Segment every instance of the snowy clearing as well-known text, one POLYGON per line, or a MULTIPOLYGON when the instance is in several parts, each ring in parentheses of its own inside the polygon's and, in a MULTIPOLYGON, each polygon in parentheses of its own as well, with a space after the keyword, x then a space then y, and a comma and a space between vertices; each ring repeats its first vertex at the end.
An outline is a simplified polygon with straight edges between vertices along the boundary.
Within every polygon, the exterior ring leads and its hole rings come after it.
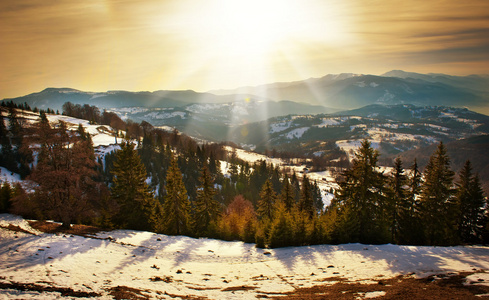
MULTIPOLYGON (((453 272, 470 271, 474 269, 489 270, 489 248, 480 246, 434 247, 348 244, 342 245, 323 245, 274 249, 256 249, 254 245, 241 242, 228 242, 210 239, 197 239, 181 236, 167 236, 153 233, 124 230, 102 232, 91 237, 40 233, 32 228, 22 218, 2 213, 0 217, 0 256, 0 283, 29 283, 58 288, 66 288, 88 293, 97 293, 99 299, 110 299, 109 290, 119 286, 142 290, 143 294, 151 298, 167 295, 207 297, 211 299, 254 299, 258 296, 275 296, 303 287, 335 283, 331 278, 343 278, 347 280, 369 283, 403 274, 413 274, 417 277, 453 272), (33 234, 12 231, 4 228, 11 224, 33 234)), ((7 298, 28 299, 63 299, 59 292, 42 292, 1 289, 0 294, 7 298)), ((371 293, 363 297, 381 296, 381 293, 371 293)), ((477 280, 486 274, 476 274, 472 279, 477 280)))
POLYGON ((286 138, 289 139, 301 138, 304 133, 309 130, 309 127, 302 127, 300 128, 299 128, 292 130, 286 134, 285 135, 286 138))

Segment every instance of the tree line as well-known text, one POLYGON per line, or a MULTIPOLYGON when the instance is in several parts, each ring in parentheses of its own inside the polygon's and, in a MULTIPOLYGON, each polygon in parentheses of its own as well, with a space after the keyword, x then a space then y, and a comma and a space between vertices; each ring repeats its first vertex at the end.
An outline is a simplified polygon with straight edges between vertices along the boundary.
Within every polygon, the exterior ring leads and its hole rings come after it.
POLYGON ((0 192, 0 208, 2 212, 12 212, 34 219, 55 219, 67 227, 74 223, 92 224, 106 228, 120 228, 155 231, 159 233, 255 242, 260 247, 276 247, 330 243, 388 243, 426 245, 446 245, 487 242, 487 204, 477 174, 472 173, 470 162, 460 171, 457 182, 442 142, 422 173, 415 161, 409 170, 404 170, 401 158, 395 159, 393 172, 382 172, 377 164, 379 155, 365 139, 349 167, 338 178, 339 187, 331 204, 324 209, 320 190, 316 181, 312 183, 306 175, 301 178, 295 173, 287 173, 271 164, 261 161, 251 164, 224 150, 223 144, 198 144, 190 138, 177 132, 164 132, 146 124, 138 124, 142 131, 135 141, 127 137, 120 145, 120 149, 101 158, 96 158, 90 136, 81 125, 76 131, 69 131, 63 122, 51 125, 42 111, 32 127, 25 122, 17 129, 15 113, 9 113, 9 127, 1 118, 2 156, 5 156, 3 136, 11 143, 11 149, 26 156, 13 159, 19 169, 23 162, 28 170, 26 177, 37 184, 29 194, 18 185, 11 187, 5 183, 0 192), (222 174, 222 168, 229 170, 229 174, 222 174))

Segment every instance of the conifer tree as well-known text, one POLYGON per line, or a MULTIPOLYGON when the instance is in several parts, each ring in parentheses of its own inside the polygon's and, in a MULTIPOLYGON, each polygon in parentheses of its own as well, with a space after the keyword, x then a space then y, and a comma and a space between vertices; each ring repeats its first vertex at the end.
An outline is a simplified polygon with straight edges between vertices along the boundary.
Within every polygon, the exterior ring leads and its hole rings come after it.
POLYGON ((295 230, 295 226, 293 218, 284 201, 278 201, 275 206, 276 216, 272 223, 269 235, 269 244, 271 248, 290 246, 294 244, 295 230))
POLYGON ((281 202, 283 202, 285 206, 285 210, 290 213, 291 209, 295 206, 295 192, 286 174, 283 180, 283 186, 282 191, 279 198, 281 202))
POLYGON ((182 174, 177 164, 177 160, 173 158, 169 169, 167 173, 166 184, 166 193, 165 201, 163 205, 163 209, 165 217, 165 233, 173 235, 184 235, 190 233, 190 210, 191 208, 186 189, 182 179, 182 174))
POLYGON ((204 163, 200 179, 200 184, 197 190, 197 197, 195 203, 195 208, 194 227, 199 236, 209 236, 213 234, 211 227, 215 228, 218 219, 220 215, 221 209, 220 204, 215 199, 216 191, 213 186, 211 175, 208 166, 204 163))
POLYGON ((385 227, 385 219, 383 215, 385 205, 384 196, 384 175, 377 170, 377 165, 379 153, 372 148, 369 140, 364 140, 355 154, 351 167, 342 174, 342 179, 338 180, 339 187, 336 191, 332 204, 338 209, 338 217, 339 223, 336 229, 341 242, 361 242, 365 243, 380 242, 385 242, 387 233, 384 229, 385 227))
POLYGON ((160 217, 158 214, 159 210, 158 206, 149 187, 146 182, 146 171, 137 152, 129 141, 126 141, 121 144, 121 149, 115 153, 116 157, 113 166, 112 173, 114 176, 111 191, 112 198, 119 204, 119 211, 113 220, 116 225, 122 228, 128 228, 140 230, 154 230, 159 227, 160 217))
POLYGON ((258 206, 257 210, 258 216, 264 219, 273 220, 274 214, 274 206, 277 197, 270 180, 267 180, 262 187, 260 194, 260 198, 258 202, 258 206))
POLYGON ((314 206, 315 211, 320 212, 322 212, 324 205, 321 193, 321 191, 316 180, 314 181, 314 185, 311 186, 312 191, 312 195, 314 206))
POLYGON ((301 197, 300 197, 298 205, 299 211, 304 213, 310 218, 312 218, 315 214, 314 198, 313 198, 311 186, 310 182, 307 176, 304 176, 303 179, 301 189, 301 197))
POLYGON ((421 213, 421 220, 425 227, 425 233, 426 243, 430 245, 447 245, 457 243, 456 212, 456 208, 453 193, 454 195, 453 182, 454 173, 450 168, 450 160, 447 154, 444 144, 440 142, 437 149, 430 158, 429 162, 425 169, 424 174, 425 181, 422 188, 420 200, 422 210, 421 213))
POLYGON ((459 179, 457 183, 456 199, 459 212, 458 229, 460 241, 464 243, 481 243, 485 225, 487 221, 484 213, 486 204, 482 188, 481 187, 478 175, 473 175, 471 163, 468 159, 459 174, 459 179))
POLYGON ((406 205, 407 191, 405 190, 405 186, 407 182, 407 178, 405 174, 402 165, 402 161, 400 157, 397 157, 394 162, 394 169, 393 173, 389 179, 389 187, 387 203, 387 217, 390 223, 389 227, 391 236, 391 243, 399 243, 399 235, 401 230, 401 216, 406 205))
POLYGON ((10 210, 11 204, 11 200, 13 193, 12 189, 9 183, 5 182, 6 183, 0 184, 0 213, 8 213, 10 210))
POLYGON ((409 177, 406 178, 406 184, 408 188, 405 192, 406 196, 403 202, 401 202, 401 209, 399 219, 400 228, 399 233, 399 243, 415 245, 422 244, 424 239, 423 236, 423 230, 420 219, 420 208, 419 197, 422 185, 422 177, 418 167, 417 161, 415 158, 413 164, 410 168, 410 172, 409 177))

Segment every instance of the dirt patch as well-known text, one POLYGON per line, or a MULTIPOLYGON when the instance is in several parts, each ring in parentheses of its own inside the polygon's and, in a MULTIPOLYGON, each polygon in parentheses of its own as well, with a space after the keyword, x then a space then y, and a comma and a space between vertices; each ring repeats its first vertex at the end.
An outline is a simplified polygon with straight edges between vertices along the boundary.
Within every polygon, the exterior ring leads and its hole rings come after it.
POLYGON ((222 289, 222 291, 247 291, 256 289, 258 287, 246 286, 242 285, 244 286, 240 286, 230 287, 222 289))
POLYGON ((142 300, 151 299, 147 296, 142 294, 143 290, 139 289, 132 288, 125 286, 118 286, 110 289, 110 293, 109 294, 117 300, 127 299, 136 300, 142 300))
POLYGON ((28 231, 24 229, 19 226, 14 225, 10 224, 7 226, 0 226, 0 228, 8 229, 8 230, 16 232, 20 232, 29 234, 33 235, 33 233, 28 231))
POLYGON ((102 295, 94 292, 90 292, 76 291, 70 288, 57 287, 38 285, 39 284, 24 283, 10 282, 8 283, 0 283, 0 289, 13 289, 21 291, 25 291, 48 292, 57 292, 61 294, 61 296, 68 297, 78 297, 82 298, 99 297, 102 295))
MULTIPOLYGON (((482 297, 477 295, 489 294, 489 287, 481 285, 464 285, 465 279, 468 275, 474 274, 475 272, 470 273, 466 272, 449 276, 444 274, 418 279, 408 276, 400 276, 393 278, 380 280, 376 283, 370 284, 363 284, 356 282, 339 282, 332 285, 322 285, 309 288, 300 288, 287 294, 287 299, 343 299, 348 300, 353 299, 364 298, 366 293, 377 292, 386 292, 380 299, 399 299, 403 300, 422 299, 433 299, 437 300, 454 299, 489 299, 489 297, 482 297)), ((279 296, 274 299, 284 299, 279 296)))
POLYGON ((45 233, 63 233, 84 236, 94 234, 105 230, 97 227, 84 225, 80 225, 76 224, 71 226, 72 227, 68 229, 62 227, 61 224, 51 222, 43 221, 28 221, 30 226, 33 228, 45 233))

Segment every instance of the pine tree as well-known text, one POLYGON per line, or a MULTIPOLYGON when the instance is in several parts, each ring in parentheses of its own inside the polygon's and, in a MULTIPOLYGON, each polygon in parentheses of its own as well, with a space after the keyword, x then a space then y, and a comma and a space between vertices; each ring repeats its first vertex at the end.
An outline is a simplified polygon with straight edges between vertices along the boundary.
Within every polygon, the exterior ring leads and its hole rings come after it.
POLYGON ((216 190, 214 189, 212 179, 207 164, 204 163, 200 179, 200 185, 197 190, 197 197, 195 203, 195 208, 194 227, 199 236, 209 236, 213 235, 211 228, 216 226, 221 210, 220 204, 215 200, 216 190))
POLYGON ((471 163, 468 159, 459 174, 459 179, 457 183, 456 199, 459 211, 458 230, 460 241, 464 243, 478 243, 482 242, 484 227, 487 221, 484 214, 486 203, 479 179, 478 175, 473 175, 471 163))
POLYGON ((390 225, 389 227, 391 236, 391 243, 399 243, 399 235, 401 230, 401 217, 403 213, 403 210, 406 205, 407 191, 405 190, 405 186, 407 183, 407 178, 405 174, 402 165, 402 161, 400 157, 397 157, 394 162, 394 169, 393 173, 389 179, 389 187, 387 203, 387 217, 389 221, 390 225))
POLYGON ((151 191, 146 182, 146 171, 137 152, 129 141, 121 143, 121 149, 116 153, 112 171, 113 176, 113 184, 111 188, 111 192, 112 198, 119 204, 119 211, 112 221, 119 227, 140 230, 154 230, 159 227, 160 217, 158 214, 159 210, 157 201, 155 200, 151 191))
POLYGON ((262 187, 260 194, 260 198, 258 202, 258 206, 257 210, 258 216, 264 219, 273 220, 274 214, 274 206, 277 197, 275 192, 273 189, 271 181, 268 179, 262 187))
POLYGON ((299 211, 304 213, 310 218, 312 218, 315 214, 316 209, 315 208, 314 203, 314 199, 312 194, 312 190, 310 182, 307 176, 304 176, 303 179, 301 189, 301 194, 298 205, 299 211))
POLYGON ((294 221, 291 215, 290 211, 288 211, 286 205, 284 201, 278 201, 275 206, 276 214, 276 218, 273 220, 270 231, 268 244, 269 244, 271 248, 291 246, 294 244, 295 230, 295 226, 294 221))
POLYGON ((319 213, 323 211, 324 207, 321 191, 316 180, 314 181, 314 185, 311 186, 312 192, 312 196, 315 210, 319 213))
POLYGON ((169 169, 167 173, 166 184, 167 182, 166 189, 167 193, 163 207, 165 218, 165 233, 173 235, 182 235, 190 233, 190 203, 185 186, 183 182, 181 172, 177 164, 177 160, 173 158, 169 169))
POLYGON ((379 153, 372 148, 369 140, 364 140, 355 155, 351 167, 342 174, 342 179, 338 180, 339 187, 336 191, 332 204, 338 209, 338 218, 339 222, 336 228, 338 238, 343 242, 351 242, 374 243, 385 242, 387 233, 385 229, 385 218, 383 214, 385 206, 384 193, 384 185, 385 179, 382 173, 377 170, 377 165, 379 153))
POLYGON ((11 203, 11 199, 13 194, 12 188, 8 182, 7 182, 2 185, 0 185, 0 213, 6 213, 10 212, 11 203))
POLYGON ((285 210, 290 213, 291 209, 295 206, 295 192, 286 174, 283 180, 283 186, 282 191, 279 198, 281 202, 283 202, 285 206, 285 210))
POLYGON ((407 187, 405 200, 400 203, 401 207, 399 222, 400 227, 399 232, 399 243, 415 245, 422 244, 424 239, 423 236, 423 230, 420 219, 420 205, 419 200, 422 184, 422 178, 421 173, 418 168, 417 160, 415 158, 413 164, 410 168, 410 174, 408 178, 406 178, 406 183, 407 187))
POLYGON ((425 169, 424 174, 425 181, 422 188, 420 200, 421 206, 421 221, 425 228, 425 233, 426 243, 430 245, 447 245, 456 243, 457 234, 456 233, 456 208, 453 196, 454 190, 452 186, 453 182, 454 173, 450 168, 450 161, 444 145, 441 141, 436 151, 430 158, 429 162, 425 169))

